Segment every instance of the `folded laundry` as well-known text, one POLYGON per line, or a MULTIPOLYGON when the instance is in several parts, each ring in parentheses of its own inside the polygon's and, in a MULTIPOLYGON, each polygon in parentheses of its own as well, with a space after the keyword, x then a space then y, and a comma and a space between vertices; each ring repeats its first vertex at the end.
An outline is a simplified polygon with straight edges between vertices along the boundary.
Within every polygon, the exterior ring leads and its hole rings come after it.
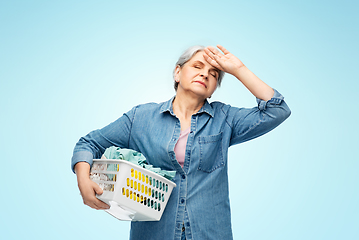
POLYGON ((102 157, 103 160, 103 158, 110 159, 116 159, 125 160, 135 164, 141 166, 146 169, 156 173, 159 175, 171 180, 175 177, 176 171, 169 171, 163 170, 160 168, 148 164, 146 159, 141 153, 134 150, 128 149, 122 149, 118 147, 113 146, 106 149, 102 157))

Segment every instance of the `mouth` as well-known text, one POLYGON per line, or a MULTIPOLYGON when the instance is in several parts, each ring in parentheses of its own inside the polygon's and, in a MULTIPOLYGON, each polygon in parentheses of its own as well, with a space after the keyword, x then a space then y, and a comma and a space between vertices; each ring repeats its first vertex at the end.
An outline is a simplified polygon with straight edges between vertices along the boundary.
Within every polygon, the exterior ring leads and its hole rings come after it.
POLYGON ((200 81, 193 81, 196 83, 200 84, 206 88, 207 88, 206 84, 204 82, 200 81))

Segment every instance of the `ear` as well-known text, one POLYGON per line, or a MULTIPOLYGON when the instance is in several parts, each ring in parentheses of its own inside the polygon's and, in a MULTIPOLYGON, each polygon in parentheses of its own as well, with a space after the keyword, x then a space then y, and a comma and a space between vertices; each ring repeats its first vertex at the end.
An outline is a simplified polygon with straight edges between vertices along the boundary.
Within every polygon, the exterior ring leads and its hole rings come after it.
POLYGON ((181 71, 181 68, 178 64, 175 69, 175 75, 174 73, 175 79, 176 80, 174 81, 179 82, 180 75, 181 71))

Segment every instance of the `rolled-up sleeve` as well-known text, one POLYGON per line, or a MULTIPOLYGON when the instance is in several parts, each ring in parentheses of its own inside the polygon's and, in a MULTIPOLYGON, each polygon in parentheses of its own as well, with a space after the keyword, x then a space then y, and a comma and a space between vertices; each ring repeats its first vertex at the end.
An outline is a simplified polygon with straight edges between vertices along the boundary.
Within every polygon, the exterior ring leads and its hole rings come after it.
POLYGON ((282 123, 286 119, 290 116, 291 112, 284 100, 284 98, 278 91, 274 89, 274 95, 270 100, 266 101, 259 99, 257 101, 258 106, 250 109, 248 108, 238 108, 232 107, 229 111, 229 121, 232 128, 232 133, 231 138, 230 145, 234 145, 253 139, 262 135, 272 130, 282 123))
POLYGON ((132 123, 135 113, 136 107, 131 110, 115 121, 105 127, 101 129, 95 130, 83 137, 81 137, 75 146, 71 162, 71 167, 74 173, 74 166, 79 162, 86 162, 92 165, 94 158, 100 158, 106 149, 111 146, 115 146, 123 148, 127 148, 131 131, 132 123))

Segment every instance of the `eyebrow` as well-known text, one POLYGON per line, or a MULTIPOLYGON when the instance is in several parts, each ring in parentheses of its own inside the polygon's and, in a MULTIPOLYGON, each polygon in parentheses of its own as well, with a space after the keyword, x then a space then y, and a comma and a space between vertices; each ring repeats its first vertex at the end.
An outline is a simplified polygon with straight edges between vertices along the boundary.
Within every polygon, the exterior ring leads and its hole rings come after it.
MULTIPOLYGON (((202 61, 196 60, 196 61, 192 63, 194 64, 199 64, 203 66, 204 65, 205 65, 202 61)), ((220 70, 214 67, 211 67, 210 70, 213 70, 218 72, 218 74, 220 70)))
POLYGON ((203 65, 205 64, 201 61, 197 60, 192 63, 194 64, 198 64, 203 65))

